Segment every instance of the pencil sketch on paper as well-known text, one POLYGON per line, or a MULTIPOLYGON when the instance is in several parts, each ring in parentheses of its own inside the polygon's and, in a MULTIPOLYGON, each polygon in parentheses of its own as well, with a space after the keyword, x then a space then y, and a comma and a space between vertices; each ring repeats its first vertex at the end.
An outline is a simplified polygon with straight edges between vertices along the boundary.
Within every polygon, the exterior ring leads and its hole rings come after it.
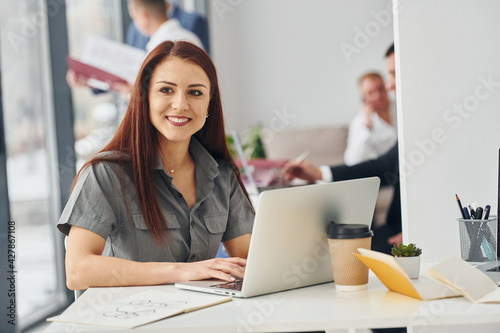
POLYGON ((158 309, 175 308, 182 309, 189 303, 185 301, 176 301, 164 302, 156 303, 151 300, 134 300, 122 305, 117 305, 116 310, 105 312, 101 314, 105 317, 111 317, 117 319, 129 319, 156 314, 158 309))
POLYGON ((222 297, 218 295, 210 295, 201 293, 185 292, 173 293, 164 291, 152 290, 149 290, 127 297, 106 302, 92 304, 84 308, 78 308, 78 312, 69 309, 59 316, 48 318, 49 321, 84 324, 99 325, 111 327, 134 328, 152 322, 207 307, 226 302, 231 301, 231 297, 222 297))

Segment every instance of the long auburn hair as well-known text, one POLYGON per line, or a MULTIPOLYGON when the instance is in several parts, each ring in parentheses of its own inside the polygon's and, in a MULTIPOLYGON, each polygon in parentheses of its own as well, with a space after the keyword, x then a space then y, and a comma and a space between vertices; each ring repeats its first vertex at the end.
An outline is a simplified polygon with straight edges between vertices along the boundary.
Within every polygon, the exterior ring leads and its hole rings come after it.
POLYGON ((150 119, 149 112, 149 100, 150 80, 156 67, 167 59, 175 57, 191 62, 201 67, 209 78, 211 99, 208 108, 209 115, 203 127, 194 135, 211 155, 216 159, 224 160, 229 162, 245 194, 250 202, 248 194, 241 180, 240 173, 231 156, 227 147, 220 93, 215 66, 209 56, 205 51, 191 43, 182 41, 167 41, 160 44, 148 54, 141 67, 133 88, 129 105, 125 115, 116 133, 109 143, 99 152, 119 152, 119 154, 106 154, 102 156, 95 156, 84 164, 73 181, 73 188, 82 170, 94 164, 101 162, 111 162, 120 164, 122 168, 126 165, 131 166, 135 188, 141 211, 147 227, 157 243, 166 239, 167 222, 161 211, 159 203, 155 193, 153 181, 153 166, 156 159, 158 148, 157 132, 150 119))

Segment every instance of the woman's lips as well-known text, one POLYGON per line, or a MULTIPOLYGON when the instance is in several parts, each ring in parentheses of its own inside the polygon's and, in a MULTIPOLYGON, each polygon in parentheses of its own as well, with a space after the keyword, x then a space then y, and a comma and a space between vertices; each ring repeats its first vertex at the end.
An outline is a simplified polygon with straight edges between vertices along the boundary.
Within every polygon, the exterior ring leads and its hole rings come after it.
POLYGON ((187 124, 191 121, 191 118, 186 117, 182 116, 166 116, 167 121, 171 124, 175 126, 183 126, 187 124))

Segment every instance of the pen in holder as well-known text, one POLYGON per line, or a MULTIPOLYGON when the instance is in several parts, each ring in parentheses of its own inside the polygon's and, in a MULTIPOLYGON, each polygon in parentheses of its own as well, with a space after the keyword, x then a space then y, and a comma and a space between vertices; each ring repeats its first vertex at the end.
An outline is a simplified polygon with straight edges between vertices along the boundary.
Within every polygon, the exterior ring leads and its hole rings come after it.
POLYGON ((461 258, 466 261, 471 262, 483 262, 496 260, 497 255, 496 251, 497 247, 497 220, 496 216, 491 216, 488 220, 470 219, 465 219, 461 218, 457 219, 459 223, 461 258))

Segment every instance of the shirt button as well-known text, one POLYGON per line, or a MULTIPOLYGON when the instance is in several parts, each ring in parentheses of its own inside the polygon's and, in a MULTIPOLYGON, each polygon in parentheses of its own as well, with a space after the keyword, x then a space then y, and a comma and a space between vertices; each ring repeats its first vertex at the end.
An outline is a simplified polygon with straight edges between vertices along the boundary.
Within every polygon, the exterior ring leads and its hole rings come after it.
POLYGON ((190 225, 192 226, 190 227, 194 227, 195 224, 194 221, 191 221, 190 225))
POLYGON ((180 193, 178 193, 178 197, 181 198, 182 198, 182 194, 180 193))
POLYGON ((196 256, 193 254, 192 256, 191 254, 190 260, 194 260, 196 256))

